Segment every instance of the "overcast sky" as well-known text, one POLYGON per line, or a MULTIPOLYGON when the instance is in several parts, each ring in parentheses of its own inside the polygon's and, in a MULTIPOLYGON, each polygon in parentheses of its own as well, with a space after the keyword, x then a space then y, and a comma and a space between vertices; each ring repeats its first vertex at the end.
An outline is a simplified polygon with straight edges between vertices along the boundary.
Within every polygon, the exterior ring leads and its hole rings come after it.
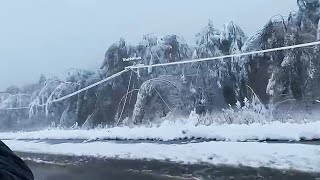
POLYGON ((209 17, 219 29, 226 22, 233 21, 241 26, 248 35, 252 35, 262 28, 271 17, 277 14, 287 15, 291 11, 296 10, 296 0, 0 0, 0 91, 11 84, 19 85, 37 81, 41 73, 49 76, 65 74, 68 69, 75 68, 93 69, 99 67, 103 60, 106 48, 123 36, 128 42, 137 43, 145 33, 152 33, 156 35, 175 34, 183 36, 188 43, 193 44, 195 34, 207 24, 209 17))

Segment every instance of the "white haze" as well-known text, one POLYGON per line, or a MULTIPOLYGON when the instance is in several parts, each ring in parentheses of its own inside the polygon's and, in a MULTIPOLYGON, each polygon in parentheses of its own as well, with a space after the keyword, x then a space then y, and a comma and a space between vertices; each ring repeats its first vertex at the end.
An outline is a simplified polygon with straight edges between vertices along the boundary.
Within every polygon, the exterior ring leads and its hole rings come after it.
POLYGON ((203 0, 199 1, 191 0, 159 0, 155 1, 145 0, 134 1, 129 0, 29 0, 9 0, 0 2, 0 91, 13 84, 20 85, 36 81, 41 73, 50 76, 56 75, 61 76, 70 68, 97 69, 102 61, 106 48, 121 37, 132 43, 138 42, 144 33, 152 33, 156 35, 175 34, 183 36, 189 44, 194 44, 194 35, 207 23, 210 17, 218 27, 231 20, 240 25, 248 35, 254 35, 273 16, 279 14, 287 15, 291 11, 296 10, 296 1, 292 0, 213 0, 203 0))

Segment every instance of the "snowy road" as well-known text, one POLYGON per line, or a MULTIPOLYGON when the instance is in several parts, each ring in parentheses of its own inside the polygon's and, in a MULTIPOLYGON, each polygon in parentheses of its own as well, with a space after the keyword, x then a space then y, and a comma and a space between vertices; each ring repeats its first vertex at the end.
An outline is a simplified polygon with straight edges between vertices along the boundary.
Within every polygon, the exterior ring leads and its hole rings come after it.
POLYGON ((106 142, 72 143, 53 143, 34 141, 6 140, 5 142, 9 147, 18 152, 37 153, 58 155, 77 156, 96 157, 111 159, 130 160, 143 160, 141 159, 167 161, 184 164, 200 164, 204 163, 213 165, 246 166, 256 168, 261 167, 265 167, 277 169, 291 169, 309 172, 320 172, 320 145, 292 144, 275 144, 252 142, 206 142, 182 144, 167 144, 145 143, 132 143, 128 144, 124 143, 106 142))
MULTIPOLYGON (((219 172, 230 171, 238 172, 238 175, 231 175, 227 173, 230 177, 235 176, 237 180, 246 177, 242 172, 246 172, 255 179, 260 178, 260 174, 265 172, 261 169, 270 168, 264 176, 273 177, 269 174, 278 174, 278 172, 295 172, 293 177, 306 173, 303 177, 320 177, 320 130, 320 122, 299 124, 283 123, 274 122, 269 124, 202 126, 194 126, 194 124, 168 124, 152 127, 137 127, 133 128, 123 127, 87 130, 77 129, 72 130, 52 129, 30 132, 17 132, 13 133, 7 132, 0 133, 1 139, 11 148, 15 151, 24 154, 35 171, 41 174, 47 172, 36 161, 47 160, 40 154, 45 154, 50 157, 58 157, 56 163, 46 163, 46 166, 60 169, 61 156, 73 157, 77 159, 74 163, 80 159, 81 167, 76 167, 71 163, 64 166, 80 172, 92 165, 84 163, 81 159, 93 159, 93 165, 102 160, 101 167, 107 166, 108 162, 142 162, 142 164, 155 163, 151 168, 152 172, 162 163, 172 164, 176 167, 190 169, 190 167, 199 167, 213 171, 220 169, 219 172), (30 154, 36 155, 29 159, 30 154)), ((128 167, 124 164, 119 165, 119 174, 127 174, 132 167, 128 167)), ((145 174, 145 168, 139 168, 138 179, 142 179, 149 174, 145 174)), ((163 173, 159 168, 157 174, 151 174, 153 178, 163 178, 163 173)), ((290 173, 284 173, 285 179, 289 179, 290 173)), ((166 179, 173 174, 165 173, 166 179)), ((179 173, 179 177, 184 177, 185 173, 179 173)), ((93 173, 100 168, 92 168, 93 173)), ((194 174, 193 169, 186 174, 194 174)), ((204 177, 211 173, 205 173, 204 177)), ((53 171, 57 173, 61 170, 53 171)))
POLYGON ((24 158, 34 172, 35 178, 37 180, 85 180, 89 179, 102 180, 108 179, 109 180, 168 180, 180 180, 215 179, 227 180, 229 179, 246 180, 269 179, 282 180, 280 179, 291 180, 313 180, 320 176, 320 174, 312 173, 306 173, 294 171, 287 171, 264 168, 237 167, 227 166, 215 166, 207 164, 185 165, 183 164, 160 161, 134 160, 122 160, 95 158, 82 156, 78 157, 56 155, 52 155, 25 153, 19 153, 20 156, 24 158))

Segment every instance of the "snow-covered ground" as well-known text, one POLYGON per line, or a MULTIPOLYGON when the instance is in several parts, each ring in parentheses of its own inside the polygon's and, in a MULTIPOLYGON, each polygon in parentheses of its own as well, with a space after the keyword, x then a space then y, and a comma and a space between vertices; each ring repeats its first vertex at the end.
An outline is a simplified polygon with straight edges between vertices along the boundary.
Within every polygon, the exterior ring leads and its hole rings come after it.
POLYGON ((252 167, 267 167, 279 169, 291 169, 312 172, 320 172, 320 146, 312 145, 290 144, 272 144, 253 142, 209 142, 185 144, 164 144, 148 143, 122 144, 107 142, 75 143, 71 143, 51 144, 43 142, 14 140, 6 140, 5 143, 15 151, 33 153, 42 153, 60 155, 90 156, 102 158, 131 159, 166 160, 179 163, 188 163, 192 164, 205 163, 216 165, 242 165, 252 167))
POLYGON ((0 133, 0 139, 5 140, 21 139, 26 140, 67 139, 97 140, 101 139, 142 140, 147 140, 147 139, 168 141, 186 138, 199 138, 212 140, 236 142, 239 141, 252 141, 257 140, 261 141, 268 140, 281 140, 290 141, 311 140, 320 139, 320 122, 300 123, 302 124, 286 123, 274 122, 263 124, 237 125, 209 125, 211 126, 201 125, 195 126, 195 124, 191 122, 190 123, 186 122, 171 122, 167 121, 158 126, 154 126, 150 127, 142 126, 132 128, 128 127, 103 128, 90 130, 78 129, 49 129, 31 132, 4 132, 0 133))

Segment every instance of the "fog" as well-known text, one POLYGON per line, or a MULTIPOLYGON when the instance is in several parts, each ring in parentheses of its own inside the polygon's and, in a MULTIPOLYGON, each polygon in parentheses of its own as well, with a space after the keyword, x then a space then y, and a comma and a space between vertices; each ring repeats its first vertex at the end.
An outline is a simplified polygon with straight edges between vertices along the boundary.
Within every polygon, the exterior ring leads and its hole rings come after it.
POLYGON ((107 0, 9 0, 0 2, 0 91, 11 85, 21 85, 38 80, 41 73, 47 76, 63 76, 71 68, 95 69, 99 67, 103 59, 106 48, 123 36, 128 42, 136 43, 140 40, 143 34, 152 33, 156 35, 175 34, 183 36, 188 43, 194 44, 194 36, 201 28, 207 24, 209 17, 219 29, 226 22, 233 21, 241 26, 248 35, 252 35, 262 28, 271 17, 278 14, 286 15, 291 11, 297 10, 296 1, 292 0, 203 0, 199 1, 191 0, 159 0, 155 1, 145 0, 119 0, 115 1, 107 0))

